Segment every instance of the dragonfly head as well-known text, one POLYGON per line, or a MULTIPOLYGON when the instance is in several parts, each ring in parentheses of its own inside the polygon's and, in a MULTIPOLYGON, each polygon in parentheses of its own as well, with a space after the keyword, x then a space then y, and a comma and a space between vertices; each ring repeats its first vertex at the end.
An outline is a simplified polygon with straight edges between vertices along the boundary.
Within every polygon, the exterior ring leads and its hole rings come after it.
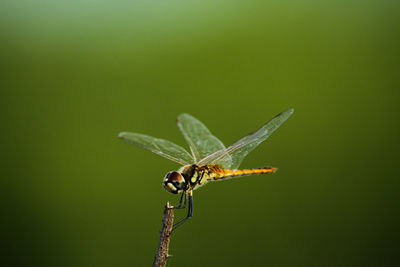
POLYGON ((182 174, 176 171, 175 171, 167 173, 164 179, 163 184, 164 188, 169 192, 174 194, 178 194, 179 193, 184 189, 185 185, 185 180, 182 174))

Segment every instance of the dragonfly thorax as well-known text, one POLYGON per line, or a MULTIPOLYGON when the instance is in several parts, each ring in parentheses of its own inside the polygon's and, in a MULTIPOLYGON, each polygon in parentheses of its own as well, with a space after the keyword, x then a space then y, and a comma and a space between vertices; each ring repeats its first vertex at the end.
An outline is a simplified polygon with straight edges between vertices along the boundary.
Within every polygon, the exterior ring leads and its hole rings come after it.
POLYGON ((183 176, 180 172, 174 171, 172 172, 167 173, 164 179, 163 184, 163 185, 166 190, 167 191, 174 194, 177 194, 181 192, 186 189, 186 182, 183 176))

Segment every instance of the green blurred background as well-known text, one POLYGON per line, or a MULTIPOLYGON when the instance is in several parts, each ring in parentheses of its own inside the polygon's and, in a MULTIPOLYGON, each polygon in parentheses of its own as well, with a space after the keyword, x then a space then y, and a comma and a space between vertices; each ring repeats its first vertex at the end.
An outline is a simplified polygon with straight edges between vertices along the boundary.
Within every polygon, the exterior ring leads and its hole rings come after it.
POLYGON ((250 154, 242 164, 242 168, 276 166, 280 172, 269 176, 256 176, 212 184, 195 192, 195 218, 174 233, 171 244, 169 266, 399 266, 399 163, 399 3, 395 1, 210 1, 195 2, 168 1, 1 1, 0 6, 1 100, 1 183, 3 264, 7 266, 147 266, 151 264, 158 242, 163 206, 167 200, 176 203, 177 199, 162 188, 161 182, 166 172, 180 166, 117 139, 119 131, 140 132, 170 140, 187 147, 175 124, 175 116, 186 111, 201 120, 227 145, 257 128, 278 113, 291 107, 295 108, 295 113, 272 137, 250 154))

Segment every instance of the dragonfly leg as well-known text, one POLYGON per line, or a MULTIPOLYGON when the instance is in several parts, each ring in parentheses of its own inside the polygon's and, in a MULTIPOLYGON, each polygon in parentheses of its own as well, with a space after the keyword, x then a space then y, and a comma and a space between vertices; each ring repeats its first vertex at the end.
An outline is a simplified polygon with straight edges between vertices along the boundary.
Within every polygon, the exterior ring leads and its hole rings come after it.
POLYGON ((186 194, 186 192, 183 192, 180 198, 179 205, 177 206, 173 206, 174 209, 182 209, 186 208, 187 199, 186 194), (183 198, 185 198, 183 206, 182 205, 183 198))
POLYGON ((187 216, 179 221, 173 225, 173 230, 174 230, 180 226, 190 218, 193 216, 193 201, 192 192, 190 191, 188 195, 188 212, 187 216))

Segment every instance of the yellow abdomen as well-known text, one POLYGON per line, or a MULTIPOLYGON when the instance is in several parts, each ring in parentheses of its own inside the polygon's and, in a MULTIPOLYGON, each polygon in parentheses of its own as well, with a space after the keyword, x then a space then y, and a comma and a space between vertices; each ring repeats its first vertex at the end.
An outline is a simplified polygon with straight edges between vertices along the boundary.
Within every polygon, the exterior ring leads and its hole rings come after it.
POLYGON ((277 170, 276 168, 268 167, 251 169, 237 170, 232 170, 215 167, 210 168, 217 174, 214 179, 214 180, 228 178, 240 176, 255 175, 271 173, 275 172, 277 170))
POLYGON ((252 169, 236 170, 232 170, 221 168, 217 166, 203 166, 202 170, 204 173, 201 180, 203 180, 199 183, 202 184, 208 181, 213 180, 218 180, 227 178, 231 178, 241 176, 255 175, 272 173, 276 171, 277 169, 272 167, 268 167, 252 169))

